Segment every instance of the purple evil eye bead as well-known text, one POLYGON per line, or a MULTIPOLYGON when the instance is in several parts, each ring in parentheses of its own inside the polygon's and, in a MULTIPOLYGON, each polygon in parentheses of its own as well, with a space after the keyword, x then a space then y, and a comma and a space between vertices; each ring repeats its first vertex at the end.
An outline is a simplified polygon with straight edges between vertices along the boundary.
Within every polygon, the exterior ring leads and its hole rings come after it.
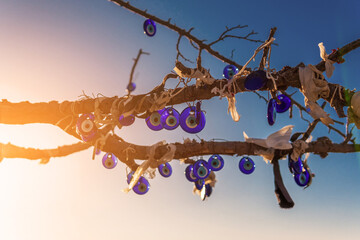
POLYGON ((114 154, 110 153, 106 153, 103 157, 102 159, 102 163, 104 167, 108 169, 112 169, 116 166, 118 161, 114 154))
POLYGON ((204 160, 201 159, 201 160, 196 161, 194 164, 193 170, 195 177, 197 177, 199 179, 206 179, 209 175, 211 171, 211 169, 209 169, 209 167, 208 163, 204 160))
POLYGON ((164 110, 161 115, 161 120, 160 120, 163 127, 168 130, 172 130, 176 129, 179 125, 180 123, 179 118, 180 120, 180 115, 178 111, 175 109, 171 107, 165 109, 164 110))
POLYGON ((244 82, 244 85, 246 89, 254 91, 255 90, 261 89, 266 83, 268 80, 266 76, 266 72, 261 70, 259 70, 251 73, 247 76, 244 82))
POLYGON ((164 163, 166 164, 162 164, 158 166, 158 170, 161 176, 162 175, 163 177, 167 177, 166 178, 171 176, 172 174, 172 168, 170 164, 168 163, 164 163))
POLYGON ((205 181, 202 179, 197 179, 199 180, 195 181, 195 185, 196 189, 201 190, 203 188, 205 181))
POLYGON ((96 149, 96 150, 95 154, 98 155, 102 152, 101 151, 100 149, 96 149))
POLYGON ((239 71, 237 67, 233 65, 228 65, 224 68, 223 72, 223 76, 227 79, 229 79, 229 80, 233 78, 233 76, 237 74, 239 71))
POLYGON ((156 25, 154 21, 150 19, 146 19, 148 20, 145 20, 144 25, 143 23, 144 32, 146 35, 151 37, 155 35, 156 31, 156 25))
POLYGON ((183 130, 189 133, 197 133, 201 131, 204 127, 206 122, 205 115, 202 111, 197 113, 196 108, 197 107, 192 106, 188 107, 183 110, 180 116, 180 125, 183 130), (197 116, 197 114, 200 114, 200 117, 198 117, 197 116), (198 119, 198 121, 197 122, 197 117, 198 119))
POLYGON ((303 164, 300 156, 298 159, 299 160, 295 162, 295 161, 291 159, 290 155, 289 153, 288 160, 288 165, 291 173, 298 174, 302 173, 303 169, 303 164))
POLYGON ((95 117, 93 114, 83 114, 78 118, 76 126, 76 131, 80 134, 78 135, 84 136, 95 135, 97 128, 94 121, 95 117))
POLYGON ((193 182, 195 182, 197 179, 198 178, 194 175, 193 170, 193 165, 188 165, 185 170, 185 177, 186 177, 188 181, 193 182))
POLYGON ((89 135, 81 135, 81 139, 85 142, 88 142, 94 139, 96 134, 96 132, 93 132, 89 135))
POLYGON ((255 164, 253 160, 249 157, 245 157, 241 158, 241 159, 239 163, 239 168, 242 173, 246 174, 250 174, 254 172, 255 168, 255 164))
POLYGON ((136 84, 132 82, 127 85, 127 90, 129 93, 135 90, 136 88, 136 84))
POLYGON ((205 186, 206 192, 206 196, 209 197, 210 197, 210 196, 212 193, 212 186, 211 188, 210 184, 206 184, 205 186))
POLYGON ((280 94, 278 97, 278 98, 281 102, 281 104, 276 103, 276 111, 277 113, 281 113, 285 112, 290 108, 291 104, 291 99, 285 95, 284 94, 280 94))
POLYGON ((135 119, 135 116, 131 114, 132 115, 130 115, 126 117, 123 116, 125 115, 121 115, 119 118, 119 123, 123 126, 129 126, 134 123, 135 119))
POLYGON ((164 110, 158 110, 160 111, 153 112, 149 117, 145 119, 147 125, 151 130, 158 131, 162 129, 163 129, 163 125, 161 123, 161 115, 163 111, 164 110))
MULTIPOLYGON (((127 182, 129 185, 131 181, 134 173, 134 171, 131 171, 127 176, 127 182)), ((139 183, 138 181, 137 185, 139 183)))
POLYGON ((138 182, 138 184, 136 184, 133 188, 133 190, 136 194, 143 195, 147 193, 149 191, 150 185, 148 181, 145 177, 141 176, 138 182))
POLYGON ((307 186, 310 180, 310 175, 307 169, 305 169, 305 171, 299 174, 295 174, 294 177, 294 181, 295 179, 296 184, 302 187, 307 186))
POLYGON ((213 171, 218 171, 222 169, 224 165, 224 161, 222 157, 220 155, 216 154, 213 155, 209 158, 208 163, 209 168, 213 171))
POLYGON ((271 124, 271 126, 275 123, 276 117, 276 112, 275 107, 276 109, 276 104, 277 104, 275 99, 270 99, 269 104, 268 102, 267 113, 267 119, 270 126, 271 124))

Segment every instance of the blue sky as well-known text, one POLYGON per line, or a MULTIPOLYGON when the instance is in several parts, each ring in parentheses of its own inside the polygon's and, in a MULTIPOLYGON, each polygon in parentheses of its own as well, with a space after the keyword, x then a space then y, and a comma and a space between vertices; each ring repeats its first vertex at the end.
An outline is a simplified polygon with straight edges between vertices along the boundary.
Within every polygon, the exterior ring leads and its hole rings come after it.
MULTIPOLYGON (((2 192, 0 200, 0 239, 116 239, 123 238, 144 239, 217 239, 221 238, 236 239, 242 237, 250 239, 301 239, 305 238, 338 239, 352 239, 359 234, 360 212, 360 168, 358 154, 331 154, 325 159, 310 154, 309 163, 316 176, 311 187, 305 190, 298 187, 286 167, 286 161, 281 163, 283 180, 295 202, 295 207, 290 210, 279 209, 274 193, 272 166, 254 156, 257 168, 252 175, 244 176, 237 168, 239 157, 225 156, 225 168, 217 174, 218 182, 211 197, 205 203, 192 194, 192 186, 183 175, 185 166, 176 161, 172 162, 174 172, 172 178, 164 179, 159 176, 150 181, 152 189, 143 197, 133 193, 125 194, 121 190, 126 187, 124 165, 119 165, 113 170, 104 169, 99 158, 92 162, 90 150, 64 158, 53 159, 45 166, 23 159, 5 159, 0 166, 0 188, 2 192)), ((145 19, 105 0, 53 0, 1 0, 0 5, 0 98, 15 102, 28 100, 32 102, 77 100, 83 89, 88 95, 101 93, 107 96, 124 95, 134 58, 140 47, 151 56, 142 56, 135 72, 136 94, 145 93, 161 82, 163 76, 174 68, 177 34, 158 24, 156 36, 150 38, 143 34, 142 25, 145 19)), ((271 66, 279 70, 286 65, 295 66, 299 63, 315 64, 320 61, 318 43, 323 42, 328 52, 359 38, 358 23, 359 1, 275 1, 191 1, 137 0, 130 3, 164 19, 172 18, 172 22, 185 29, 195 27, 193 34, 201 39, 214 40, 223 32, 226 26, 249 25, 248 30, 238 31, 242 34, 255 29, 258 39, 266 39, 271 27, 277 26, 275 38, 279 46, 272 47, 271 66)), ((298 111, 294 109, 294 116, 291 120, 286 113, 278 115, 276 125, 269 127, 266 121, 266 103, 253 94, 237 94, 237 106, 241 119, 236 124, 227 113, 227 101, 216 98, 203 102, 207 120, 205 128, 198 136, 206 140, 214 138, 243 141, 243 130, 251 137, 263 138, 286 125, 295 125, 294 131, 305 131, 307 123, 299 119, 298 111)), ((73 138, 53 127, 36 124, 25 126, 0 126, 0 142, 9 142, 28 147, 51 148, 75 142, 73 138)), ((143 121, 137 119, 133 125, 118 132, 126 141, 147 145, 163 140, 170 142, 181 141, 185 138, 198 138, 181 130, 154 132, 148 129, 143 121)), ((359 49, 345 56, 346 63, 336 66, 334 74, 329 80, 351 89, 359 88, 360 58, 359 49)), ((243 65, 251 56, 259 44, 230 39, 213 47, 228 58, 235 48, 234 60, 243 65)), ((214 77, 221 78, 223 68, 226 64, 204 53, 203 66, 210 69, 214 77)), ((197 55, 184 38, 180 46, 186 56, 194 59, 197 55)), ((320 125, 314 133, 314 138, 328 135, 327 129, 320 125)), ((329 136, 337 143, 343 140, 331 132, 329 136)), ((302 94, 298 93, 294 97, 302 103, 302 94)), ((181 111, 186 105, 177 105, 176 110, 181 111)), ((335 110, 325 108, 334 117, 335 110)), ((250 67, 258 66, 258 58, 250 67)), ((296 89, 288 89, 291 94, 296 89)))

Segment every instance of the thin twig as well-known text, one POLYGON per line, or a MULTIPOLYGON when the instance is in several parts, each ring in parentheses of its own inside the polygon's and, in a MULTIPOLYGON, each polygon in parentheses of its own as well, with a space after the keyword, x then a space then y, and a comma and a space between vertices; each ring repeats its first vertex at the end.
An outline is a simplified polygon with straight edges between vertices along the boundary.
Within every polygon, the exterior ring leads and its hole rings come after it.
MULTIPOLYGON (((144 52, 143 53, 142 49, 140 49, 137 56, 134 60, 134 63, 132 67, 129 80, 129 85, 127 86, 131 86, 130 85, 133 81, 133 77, 136 66, 139 60, 141 55, 143 54, 146 55, 150 55, 150 53, 144 52)), ((129 90, 128 95, 130 95, 131 91, 130 92, 129 90)))

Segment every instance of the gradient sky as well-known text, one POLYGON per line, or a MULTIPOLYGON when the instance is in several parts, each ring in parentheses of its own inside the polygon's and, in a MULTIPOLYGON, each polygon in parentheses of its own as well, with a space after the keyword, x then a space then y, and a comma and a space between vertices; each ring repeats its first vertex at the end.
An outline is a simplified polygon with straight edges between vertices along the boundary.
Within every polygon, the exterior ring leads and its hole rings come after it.
MULTIPOLYGON (((330 154, 325 160, 311 154, 309 164, 316 176, 311 187, 305 190, 297 186, 288 170, 286 161, 281 162, 283 180, 296 204, 292 210, 281 210, 274 195, 272 167, 259 157, 254 157, 257 167, 253 175, 245 176, 236 168, 240 157, 225 156, 225 168, 217 174, 218 181, 211 197, 204 202, 192 194, 192 186, 183 175, 185 166, 176 161, 172 163, 174 172, 172 178, 164 179, 160 176, 150 181, 151 189, 145 196, 120 191, 126 187, 125 166, 121 164, 112 170, 104 169, 98 156, 95 162, 91 160, 92 149, 63 158, 54 158, 46 165, 23 159, 4 159, 0 166, 0 240, 88 239, 226 239, 355 239, 360 233, 360 163, 358 154, 330 154)), ((176 54, 177 33, 159 25, 155 36, 150 38, 143 34, 142 25, 145 19, 105 0, 0 0, 0 97, 13 102, 26 101, 77 100, 83 89, 88 95, 100 93, 106 96, 124 96, 133 60, 139 49, 150 52, 151 56, 142 56, 135 72, 136 94, 145 93, 161 82, 163 76, 173 70, 176 54)), ((301 62, 314 65, 320 61, 318 43, 323 41, 328 52, 359 38, 358 32, 360 3, 354 0, 302 1, 255 1, 215 0, 199 1, 134 0, 130 3, 164 19, 172 18, 172 22, 185 29, 195 27, 193 34, 201 39, 214 40, 223 32, 226 26, 249 25, 248 30, 238 31, 244 34, 253 29, 259 33, 255 38, 266 39, 271 27, 278 27, 275 37, 278 45, 272 48, 271 65, 279 71, 285 65, 294 66, 301 62)), ((266 103, 253 94, 237 94, 237 107, 242 119, 235 124, 227 113, 227 101, 216 98, 203 102, 207 120, 206 127, 198 136, 206 140, 214 138, 243 141, 243 130, 251 137, 263 138, 286 125, 295 124, 294 131, 304 131, 307 125, 294 110, 294 119, 289 119, 287 114, 279 114, 274 126, 268 126, 265 113, 266 103)), ((78 141, 53 126, 32 124, 23 126, 0 126, 0 142, 29 147, 50 148, 78 141)), ((116 132, 128 142, 147 145, 163 140, 170 142, 197 137, 180 130, 154 132, 147 128, 144 121, 137 119, 133 125, 116 132)), ((346 63, 337 66, 330 81, 351 89, 360 87, 360 51, 356 50, 345 56, 346 63)), ((231 39, 214 46, 216 50, 227 56, 235 49, 234 60, 243 65, 251 56, 259 44, 231 39)), ((224 63, 204 53, 203 66, 210 69, 214 77, 221 78, 224 63)), ((197 54, 184 39, 180 46, 186 56, 194 59, 197 54)), ((327 129, 320 125, 314 133, 314 138, 327 135, 327 129)), ((343 140, 331 132, 330 136, 336 143, 343 140)), ((294 97, 302 102, 302 94, 298 93, 294 97)), ((186 105, 177 105, 176 110, 181 111, 186 105)), ((335 110, 326 108, 334 117, 335 110)), ((250 67, 258 66, 258 58, 250 67)))

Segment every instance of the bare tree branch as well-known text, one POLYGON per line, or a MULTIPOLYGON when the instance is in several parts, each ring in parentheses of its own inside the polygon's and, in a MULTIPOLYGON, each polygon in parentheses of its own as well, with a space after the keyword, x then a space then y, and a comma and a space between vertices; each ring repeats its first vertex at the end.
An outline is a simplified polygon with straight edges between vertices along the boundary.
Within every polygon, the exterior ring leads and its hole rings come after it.
POLYGON ((4 144, 0 143, 0 161, 4 158, 22 158, 32 160, 36 160, 41 159, 41 163, 47 163, 51 157, 64 157, 72 154, 78 152, 85 150, 93 146, 83 142, 78 142, 78 143, 70 145, 59 146, 58 148, 54 149, 43 149, 27 148, 16 146, 12 144, 8 143, 9 144, 4 144))

